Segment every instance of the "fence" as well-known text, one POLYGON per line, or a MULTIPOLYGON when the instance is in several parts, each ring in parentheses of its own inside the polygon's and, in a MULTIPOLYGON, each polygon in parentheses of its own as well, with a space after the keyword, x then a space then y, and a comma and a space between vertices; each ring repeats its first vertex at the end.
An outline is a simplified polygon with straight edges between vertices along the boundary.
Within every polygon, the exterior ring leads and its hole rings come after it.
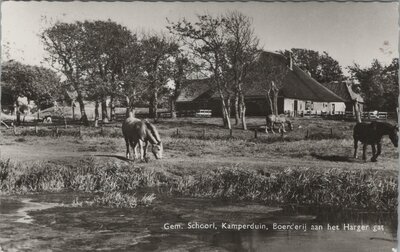
POLYGON ((178 128, 173 131, 172 137, 177 138, 189 139, 210 140, 228 140, 232 139, 243 140, 254 140, 263 142, 268 143, 279 141, 296 141, 305 139, 306 140, 338 139, 344 139, 347 135, 341 130, 334 130, 334 128, 326 128, 322 130, 314 128, 304 128, 301 130, 297 130, 295 134, 290 134, 290 131, 286 133, 282 131, 278 133, 280 134, 265 133, 265 129, 260 128, 262 127, 258 127, 247 131, 240 130, 230 129, 221 130, 217 132, 210 132, 205 128, 200 131, 195 132, 191 131, 189 133, 185 132, 178 128))
MULTIPOLYGON (((329 113, 324 111, 285 111, 284 114, 290 117, 323 117, 333 119, 355 119, 355 114, 351 111, 337 111, 333 113, 329 113)), ((395 112, 386 112, 372 111, 368 111, 370 112, 365 112, 361 113, 361 117, 365 119, 378 119, 382 120, 389 119, 394 119, 398 118, 395 116, 397 116, 395 112)))
POLYGON ((212 110, 206 109, 202 110, 186 110, 178 111, 177 114, 178 117, 211 117, 212 115, 212 110))
POLYGON ((388 119, 389 117, 394 118, 391 116, 395 116, 395 113, 381 112, 375 111, 371 111, 373 112, 364 112, 362 116, 364 117, 362 118, 375 119, 388 119))
MULTIPOLYGON (((300 130, 296 130, 296 134, 290 134, 291 130, 285 133, 282 130, 279 134, 265 133, 265 129, 261 127, 257 127, 246 131, 235 129, 223 129, 216 131, 204 128, 196 132, 186 132, 181 129, 177 128, 173 130, 172 137, 179 138, 197 139, 204 140, 251 140, 249 141, 255 140, 267 143, 279 141, 292 141, 304 139, 312 140, 331 139, 338 139, 344 137, 343 132, 328 128, 322 130, 313 128, 304 128, 300 130)), ((15 136, 27 136, 50 137, 58 138, 62 136, 77 137, 109 137, 113 138, 118 137, 123 137, 120 127, 108 126, 102 125, 98 127, 68 126, 22 126, 18 127, 14 126, 6 131, 15 136)))
POLYGON ((120 127, 102 125, 98 127, 72 126, 62 126, 58 125, 48 126, 43 125, 29 126, 18 126, 17 128, 15 125, 6 130, 1 132, 8 134, 11 134, 15 136, 22 136, 57 137, 63 136, 82 137, 82 136, 95 137, 101 136, 106 137, 122 137, 122 132, 120 127))

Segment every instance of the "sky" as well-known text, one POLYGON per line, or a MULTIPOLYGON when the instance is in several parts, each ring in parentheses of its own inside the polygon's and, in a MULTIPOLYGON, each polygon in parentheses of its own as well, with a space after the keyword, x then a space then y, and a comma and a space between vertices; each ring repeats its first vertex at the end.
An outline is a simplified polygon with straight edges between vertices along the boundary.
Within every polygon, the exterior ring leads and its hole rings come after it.
POLYGON ((322 52, 326 51, 344 67, 357 63, 364 67, 370 65, 373 59, 377 59, 388 65, 394 57, 398 57, 399 19, 398 3, 357 3, 353 2, 341 3, 331 3, 310 2, 296 3, 228 2, 222 3, 200 2, 87 2, 13 2, 8 1, 1 4, 2 17, 1 24, 1 41, 3 49, 8 47, 9 56, 3 54, 3 60, 8 57, 29 64, 41 64, 47 66, 43 59, 46 53, 40 40, 39 35, 43 29, 57 21, 66 22, 73 22, 79 20, 105 20, 110 19, 119 23, 134 31, 162 31, 166 32, 167 18, 173 22, 185 17, 193 21, 197 14, 208 13, 214 15, 228 11, 237 10, 253 19, 253 26, 263 48, 270 51, 281 50, 293 48, 306 48, 322 52))

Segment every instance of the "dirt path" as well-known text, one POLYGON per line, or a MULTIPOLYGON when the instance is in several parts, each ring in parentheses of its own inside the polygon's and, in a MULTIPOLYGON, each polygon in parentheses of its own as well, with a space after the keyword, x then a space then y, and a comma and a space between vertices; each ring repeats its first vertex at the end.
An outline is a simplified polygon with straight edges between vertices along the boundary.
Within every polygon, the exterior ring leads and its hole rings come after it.
MULTIPOLYGON (((181 153, 172 151, 166 151, 164 159, 155 161, 152 155, 150 165, 157 165, 162 168, 199 169, 205 169, 219 167, 223 166, 228 167, 237 165, 243 167, 257 169, 277 169, 302 167, 306 167, 318 169, 341 168, 364 169, 381 169, 396 172, 398 164, 396 160, 388 160, 382 157, 382 161, 375 163, 361 161, 346 157, 315 157, 311 156, 299 157, 278 156, 273 154, 267 157, 241 157, 233 156, 228 154, 224 156, 206 155, 191 157, 181 153)), ((101 159, 124 159, 125 153, 124 145, 122 141, 110 140, 104 140, 102 142, 97 139, 95 143, 90 141, 72 140, 63 141, 58 139, 43 139, 37 138, 35 139, 18 142, 18 140, 8 139, 0 143, 0 158, 26 163, 46 161, 68 162, 92 156, 101 159)))

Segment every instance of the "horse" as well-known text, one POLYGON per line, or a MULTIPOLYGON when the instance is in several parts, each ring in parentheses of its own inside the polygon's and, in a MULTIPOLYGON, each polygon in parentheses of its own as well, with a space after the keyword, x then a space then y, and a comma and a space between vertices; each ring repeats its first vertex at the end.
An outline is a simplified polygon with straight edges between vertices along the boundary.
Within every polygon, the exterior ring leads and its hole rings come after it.
POLYGON ((373 155, 371 159, 372 162, 376 162, 378 157, 381 153, 381 146, 382 148, 381 140, 384 135, 388 135, 391 141, 395 147, 398 147, 398 126, 396 125, 394 126, 388 123, 384 122, 373 122, 369 123, 357 123, 354 128, 353 132, 354 144, 354 158, 357 158, 357 153, 358 141, 363 142, 363 160, 366 161, 366 153, 367 145, 371 145, 372 149, 372 153, 373 155))
POLYGON ((267 116, 267 124, 265 130, 266 133, 268 133, 268 125, 270 128, 272 133, 275 134, 274 129, 275 124, 279 124, 280 125, 278 129, 278 130, 280 133, 282 129, 284 133, 285 132, 286 132, 285 128, 285 124, 287 123, 290 130, 293 130, 293 125, 289 119, 283 114, 276 116, 272 114, 267 116))
POLYGON ((43 123, 52 123, 52 119, 51 116, 45 116, 43 119, 43 123))
POLYGON ((152 152, 156 159, 161 159, 163 151, 163 146, 158 132, 155 126, 146 120, 142 121, 139 119, 130 116, 123 122, 122 126, 122 130, 123 134, 126 144, 126 158, 130 160, 130 154, 129 147, 130 145, 134 152, 134 160, 137 156, 136 146, 139 145, 140 159, 141 161, 145 160, 147 163, 147 148, 149 141, 152 145, 152 152))

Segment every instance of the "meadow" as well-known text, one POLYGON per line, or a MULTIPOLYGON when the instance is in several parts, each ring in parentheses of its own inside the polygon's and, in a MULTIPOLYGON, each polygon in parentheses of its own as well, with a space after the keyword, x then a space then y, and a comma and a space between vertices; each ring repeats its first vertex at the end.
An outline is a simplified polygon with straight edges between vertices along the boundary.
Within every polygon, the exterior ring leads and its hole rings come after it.
MULTIPOLYGON (((159 194, 251 201, 279 204, 289 204, 331 206, 377 210, 394 211, 397 205, 397 177, 398 155, 396 150, 386 137, 383 143, 383 152, 376 163, 352 158, 353 152, 352 129, 354 122, 327 120, 319 118, 296 118, 294 122, 294 130, 283 134, 265 134, 260 126, 264 124, 264 118, 249 118, 250 130, 246 131, 234 128, 232 132, 221 127, 220 118, 179 118, 178 120, 160 119, 155 125, 159 129, 165 151, 163 160, 155 160, 151 155, 148 163, 134 162, 125 160, 125 146, 119 123, 108 124, 98 128, 73 126, 56 128, 45 126, 37 128, 26 126, 4 132, 1 140, 0 187, 2 193, 9 194, 61 191, 68 190, 95 193, 93 201, 75 203, 117 207, 133 207, 137 205, 148 205, 159 194)), ((371 157, 370 148, 368 154, 371 157)))

